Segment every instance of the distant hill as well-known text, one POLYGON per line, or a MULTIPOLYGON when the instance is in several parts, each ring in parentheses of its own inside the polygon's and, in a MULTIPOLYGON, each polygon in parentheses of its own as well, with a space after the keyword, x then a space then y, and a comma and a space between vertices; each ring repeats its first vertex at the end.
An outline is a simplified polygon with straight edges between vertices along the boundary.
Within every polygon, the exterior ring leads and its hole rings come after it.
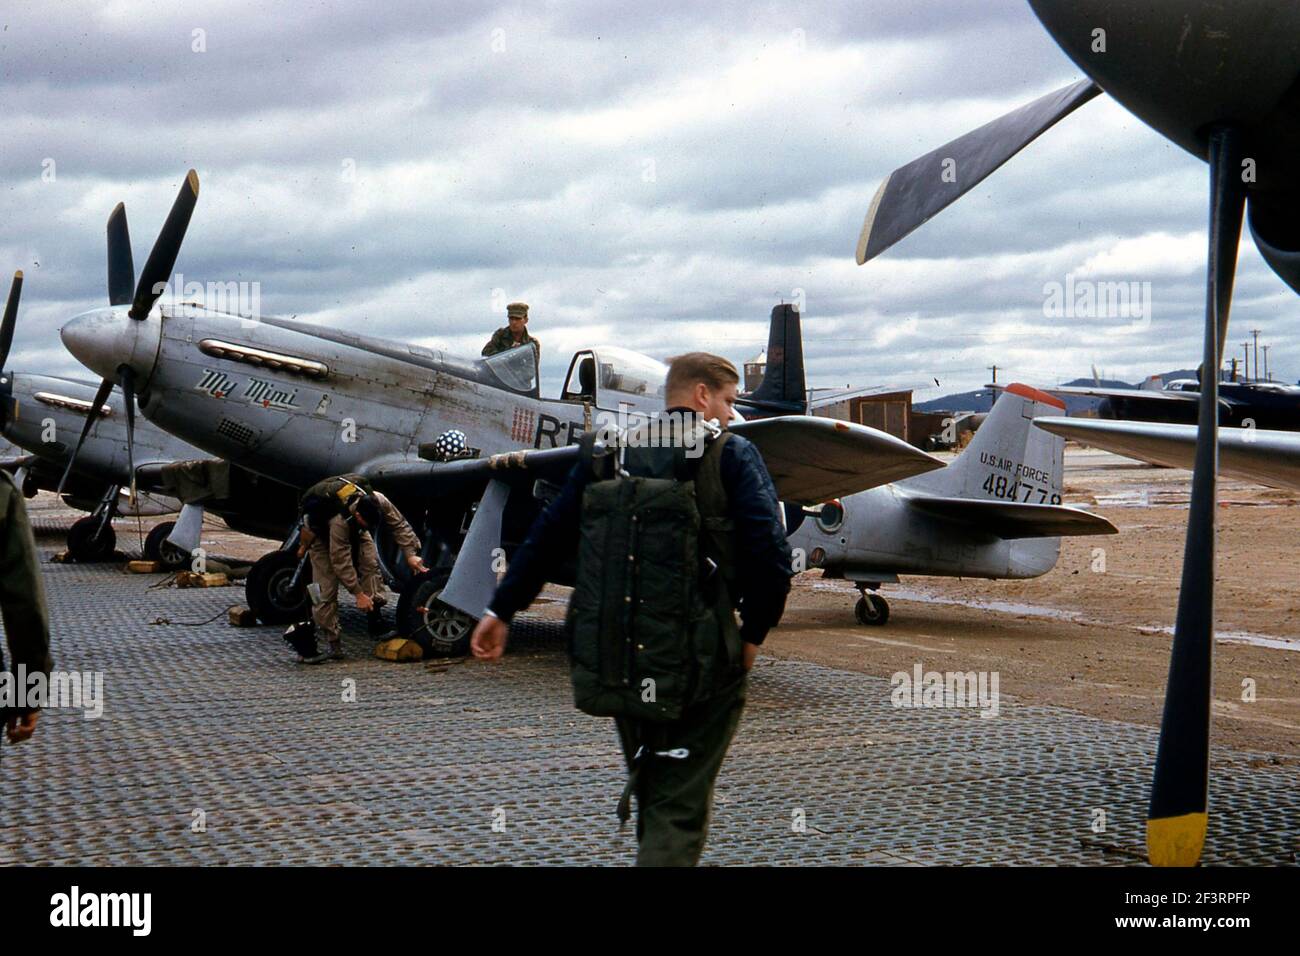
MULTIPOLYGON (((960 411, 988 412, 991 408, 996 393, 986 388, 979 390, 953 394, 915 404, 915 409, 925 412, 960 411)), ((1063 398, 1068 414, 1078 414, 1095 410, 1099 400, 1085 397, 1071 396, 1063 398)), ((1196 378, 1196 369, 1182 369, 1159 374, 1163 384, 1176 379, 1196 378)), ((1129 383, 1124 381, 1101 379, 1101 386, 1107 388, 1135 388, 1142 383, 1129 383)), ((1095 384, 1091 377, 1060 383, 1064 386, 1091 386, 1095 384)))

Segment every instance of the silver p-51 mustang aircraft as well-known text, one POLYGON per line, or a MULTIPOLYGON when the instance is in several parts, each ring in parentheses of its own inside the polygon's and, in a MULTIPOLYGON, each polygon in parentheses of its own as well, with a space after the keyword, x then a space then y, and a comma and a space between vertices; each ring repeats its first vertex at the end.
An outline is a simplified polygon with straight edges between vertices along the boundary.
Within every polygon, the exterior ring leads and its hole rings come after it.
MULTIPOLYGON (((519 347, 482 360, 285 318, 233 315, 190 304, 158 305, 197 199, 198 177, 190 171, 139 279, 135 280, 123 211, 115 210, 108 229, 110 305, 73 318, 60 330, 64 343, 78 360, 105 378, 103 388, 121 383, 129 411, 137 393, 144 417, 185 441, 258 474, 296 488, 342 472, 364 474, 424 530, 430 573, 412 581, 401 562, 384 561, 401 592, 398 626, 443 650, 460 649, 495 585, 496 548, 509 554, 552 487, 578 459, 580 436, 605 425, 629 426, 663 408, 664 364, 618 346, 584 349, 574 355, 559 398, 541 397, 534 350, 519 347), (466 436, 451 457, 437 438, 466 436)), ((941 467, 942 462, 888 434, 861 425, 794 414, 732 425, 760 447, 783 501, 810 505, 941 467)), ((293 554, 291 537, 282 549, 263 558, 249 575, 249 602, 265 621, 301 619, 305 570, 293 554)), ((774 412, 796 405, 782 388, 757 390, 750 406, 774 412)), ((772 382, 785 381, 780 356, 768 356, 772 382)), ((790 307, 777 307, 772 322, 787 325, 790 307)))
POLYGON ((115 549, 116 537, 111 521, 116 516, 155 516, 182 512, 179 522, 163 522, 152 528, 144 543, 144 555, 174 567, 188 562, 198 539, 204 508, 221 516, 232 528, 263 537, 283 538, 293 523, 298 499, 293 489, 217 462, 198 462, 205 457, 201 451, 146 421, 133 428, 124 399, 115 389, 98 389, 89 381, 6 370, 24 279, 18 271, 10 288, 0 329, 0 433, 29 454, 10 463, 20 486, 29 497, 41 490, 61 492, 69 505, 92 513, 74 523, 68 534, 68 552, 74 560, 92 561, 107 558, 115 549), (195 501, 188 481, 185 492, 176 491, 175 468, 199 464, 221 466, 225 487, 221 497, 195 501), (126 493, 135 479, 144 487, 138 496, 126 493), (187 503, 174 496, 181 492, 187 503))

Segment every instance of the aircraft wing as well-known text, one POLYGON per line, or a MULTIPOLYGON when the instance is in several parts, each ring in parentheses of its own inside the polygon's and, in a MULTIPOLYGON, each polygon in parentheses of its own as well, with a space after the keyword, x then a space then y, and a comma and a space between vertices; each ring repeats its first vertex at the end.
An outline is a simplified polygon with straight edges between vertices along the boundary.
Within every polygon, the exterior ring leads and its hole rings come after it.
POLYGON ((964 498, 919 496, 909 499, 909 506, 924 512, 963 523, 1002 539, 1096 535, 1117 533, 1115 526, 1105 518, 1080 509, 1067 506, 964 498))
POLYGON ((813 505, 943 467, 944 462, 887 433, 863 425, 813 416, 785 416, 731 424, 730 430, 755 444, 763 457, 781 500, 804 505, 813 505))
MULTIPOLYGON (((945 466, 942 461, 889 434, 861 425, 815 416, 786 416, 734 423, 730 430, 753 442, 762 454, 781 500, 808 506, 945 466)), ((480 458, 438 462, 399 456, 374 460, 360 469, 381 491, 398 493, 439 494, 495 479, 511 483, 530 482, 539 478, 561 483, 578 459, 578 445, 549 449, 525 449, 480 458)))
MULTIPOLYGON (((1051 417, 1035 418, 1034 424, 1050 432, 1081 443, 1153 464, 1188 469, 1193 465, 1197 426, 1191 425, 1051 417)), ((1219 427, 1219 472, 1236 478, 1280 488, 1300 489, 1300 433, 1281 431, 1219 427)))
POLYGON ((1056 395, 1092 397, 1111 397, 1142 400, 1195 402, 1199 401, 1199 393, 1193 392, 1161 391, 1132 388, 1113 388, 1086 386, 1058 386, 1056 387, 1044 387, 1043 390, 1056 395))
POLYGON ((440 462, 400 456, 378 459, 361 466, 359 472, 367 477, 380 490, 386 492, 434 495, 458 490, 493 479, 498 479, 511 484, 530 483, 538 478, 562 483, 579 458, 580 448, 577 444, 551 449, 524 449, 483 457, 440 462))
POLYGON ((0 469, 10 473, 13 473, 23 468, 30 467, 39 462, 38 456, 30 454, 8 457, 0 459, 0 469))

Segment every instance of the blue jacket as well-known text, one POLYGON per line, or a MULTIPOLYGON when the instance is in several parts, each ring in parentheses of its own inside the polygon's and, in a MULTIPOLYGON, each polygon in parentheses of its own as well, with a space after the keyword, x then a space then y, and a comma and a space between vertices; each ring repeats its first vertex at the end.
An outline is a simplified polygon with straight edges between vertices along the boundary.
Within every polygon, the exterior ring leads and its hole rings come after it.
MULTIPOLYGON (((780 504, 772 481, 757 447, 740 435, 732 435, 723 447, 719 465, 735 536, 736 575, 740 585, 737 597, 741 620, 741 639, 759 645, 782 617, 793 574, 791 549, 785 537, 780 504)), ((547 580, 547 571, 576 554, 582 497, 591 474, 580 464, 572 470, 560 494, 541 512, 512 560, 489 605, 491 611, 506 622, 534 601, 547 580)))

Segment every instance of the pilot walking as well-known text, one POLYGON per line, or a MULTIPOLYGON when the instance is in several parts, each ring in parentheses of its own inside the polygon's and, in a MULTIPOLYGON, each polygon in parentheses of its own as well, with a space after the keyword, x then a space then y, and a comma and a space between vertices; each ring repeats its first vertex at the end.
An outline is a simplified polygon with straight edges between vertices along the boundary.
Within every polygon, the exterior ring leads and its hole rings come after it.
POLYGON ((482 350, 482 356, 490 356, 530 343, 540 364, 540 341, 529 335, 527 330, 528 318, 528 305, 523 302, 512 302, 507 307, 508 325, 495 331, 482 350))
MULTIPOLYGON (((693 866, 704 848, 715 782, 745 706, 748 672, 767 633, 781 619, 793 572, 776 491, 755 445, 717 425, 731 420, 740 375, 728 360, 705 353, 691 353, 672 360, 665 385, 667 408, 657 421, 679 421, 686 431, 707 430, 715 435, 699 457, 693 480, 701 526, 711 530, 701 560, 677 571, 698 574, 714 610, 700 621, 690 685, 696 689, 675 719, 661 720, 622 715, 615 717, 630 779, 619 806, 619 819, 627 818, 632 794, 637 801, 638 866, 693 866)), ((510 619, 536 599, 550 571, 578 548, 579 531, 600 509, 586 510, 595 481, 591 468, 580 464, 573 469, 560 495, 540 515, 511 562, 472 638, 474 656, 493 660, 504 654, 510 619)), ((671 535, 674 529, 645 526, 642 536, 671 535)), ((576 595, 584 587, 582 565, 576 595)))
POLYGON ((338 593, 340 585, 354 596, 357 607, 368 614, 372 637, 385 630, 382 619, 384 585, 372 531, 385 523, 409 566, 416 574, 428 571, 419 555, 421 544, 412 527, 386 496, 371 489, 367 480, 360 475, 344 475, 323 480, 310 488, 302 498, 303 527, 298 554, 309 553, 314 583, 319 586, 319 599, 313 604, 312 619, 318 634, 326 639, 322 650, 299 658, 304 663, 314 664, 343 657, 338 614, 338 593))
MULTIPOLYGON (((35 546, 22 494, 8 473, 0 470, 0 608, 11 658, 12 673, 17 674, 21 667, 28 676, 41 672, 48 678, 51 667, 48 614, 35 546)), ((32 737, 40 712, 17 701, 8 704, 0 697, 0 715, 9 743, 17 743, 32 737)), ((0 673, 5 670, 4 655, 0 652, 0 673)), ((16 679, 9 682, 10 687, 20 687, 16 679)))

